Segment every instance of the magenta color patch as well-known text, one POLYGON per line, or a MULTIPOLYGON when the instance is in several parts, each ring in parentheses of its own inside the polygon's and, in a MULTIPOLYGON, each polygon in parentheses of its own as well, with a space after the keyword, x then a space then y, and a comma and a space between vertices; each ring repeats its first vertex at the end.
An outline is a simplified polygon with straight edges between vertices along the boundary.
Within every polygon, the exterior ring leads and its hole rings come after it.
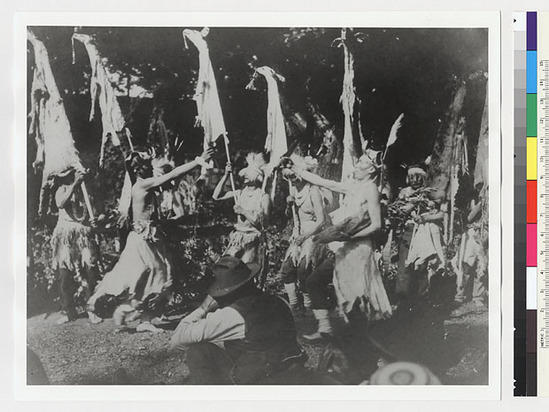
POLYGON ((527 224, 527 233, 526 242, 527 240, 526 247, 527 251, 526 258, 527 267, 537 267, 537 224, 527 224))

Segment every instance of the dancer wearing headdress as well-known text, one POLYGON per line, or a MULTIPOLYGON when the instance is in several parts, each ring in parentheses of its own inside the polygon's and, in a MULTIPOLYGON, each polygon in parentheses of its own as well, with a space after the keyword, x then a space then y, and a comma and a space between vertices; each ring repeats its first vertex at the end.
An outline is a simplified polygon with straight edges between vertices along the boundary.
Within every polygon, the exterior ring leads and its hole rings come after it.
POLYGON ((201 156, 190 162, 176 167, 168 173, 158 176, 153 175, 152 157, 148 154, 143 152, 132 152, 126 161, 126 166, 131 182, 131 199, 128 203, 131 230, 127 238, 126 245, 120 256, 119 260, 111 272, 107 273, 88 302, 89 310, 97 310, 96 303, 100 297, 108 295, 120 296, 126 292, 133 308, 142 311, 140 324, 136 331, 150 331, 155 332, 160 331, 150 323, 150 319, 156 315, 155 310, 168 300, 172 281, 170 264, 163 235, 157 228, 158 217, 154 189, 200 166, 204 166, 211 156, 213 150, 207 149, 201 156))
POLYGON ((264 170, 266 163, 261 153, 249 153, 246 158, 248 166, 238 172, 243 184, 243 189, 222 193, 223 188, 232 170, 232 166, 228 162, 224 175, 214 190, 213 199, 217 201, 235 198, 234 210, 237 215, 237 222, 229 237, 229 243, 223 255, 235 256, 245 263, 255 262, 262 266, 262 275, 267 268, 265 260, 266 246, 266 241, 264 230, 268 222, 270 203, 269 196, 263 191, 261 186, 264 178, 264 170))
POLYGON ((427 174, 423 167, 415 165, 408 168, 407 175, 408 186, 402 189, 392 207, 397 207, 405 216, 405 225, 402 231, 399 248, 399 258, 396 287, 396 293, 403 299, 413 299, 427 293, 430 279, 437 270, 445 265, 445 255, 442 244, 441 226, 444 218, 442 199, 435 190, 425 186, 427 174))
MULTIPOLYGON (((306 281, 312 270, 325 256, 325 245, 313 242, 313 236, 319 232, 324 226, 325 220, 325 202, 326 194, 322 189, 307 182, 300 178, 289 168, 283 168, 282 177, 290 182, 290 194, 288 198, 288 207, 292 209, 294 220, 294 226, 289 246, 280 270, 279 277, 283 283, 293 312, 296 313, 299 307, 298 284, 303 300, 303 307, 308 308, 312 307, 306 285, 306 281)), ((293 164, 300 164, 303 169, 313 173, 316 169, 317 160, 310 157, 304 158, 295 154, 290 157, 293 164)))
POLYGON ((308 336, 311 340, 317 338, 323 333, 328 334, 332 332, 329 316, 329 303, 319 284, 329 283, 332 279, 340 312, 344 318, 357 306, 371 318, 385 318, 393 312, 383 284, 380 272, 375 260, 372 236, 381 228, 381 215, 378 182, 381 165, 364 153, 357 162, 351 179, 345 182, 337 182, 324 179, 294 164, 290 166, 296 175, 310 183, 345 195, 341 207, 330 214, 333 223, 341 234, 341 241, 333 241, 328 245, 335 255, 332 277, 330 260, 327 260, 318 267, 308 279, 307 283, 311 294, 313 312, 319 323, 318 333, 308 336))
MULTIPOLYGON (((85 176, 85 172, 79 169, 71 168, 67 170, 51 176, 50 180, 52 188, 55 193, 55 202, 58 209, 58 220, 51 239, 52 251, 52 268, 59 272, 60 288, 60 300, 64 315, 58 320, 59 324, 75 320, 77 316, 76 305, 74 299, 78 289, 82 287, 86 301, 90 296, 96 284, 97 245, 92 237, 91 230, 92 221, 83 202, 83 194, 81 190, 81 183, 85 176)), ((96 317, 91 312, 89 316, 92 321, 96 321, 96 317)))

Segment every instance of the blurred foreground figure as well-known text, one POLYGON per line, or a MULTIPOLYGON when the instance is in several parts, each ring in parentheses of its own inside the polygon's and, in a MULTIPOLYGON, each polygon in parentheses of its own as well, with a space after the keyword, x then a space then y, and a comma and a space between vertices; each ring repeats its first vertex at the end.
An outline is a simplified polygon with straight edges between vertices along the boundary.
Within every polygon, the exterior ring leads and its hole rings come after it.
POLYGON ((257 288, 253 280, 260 268, 258 264, 251 263, 247 265, 239 259, 231 256, 223 256, 211 269, 216 278, 209 290, 209 295, 201 306, 181 321, 171 339, 171 349, 186 351, 188 367, 190 371, 190 384, 322 384, 321 379, 303 367, 307 357, 298 344, 294 321, 290 309, 285 301, 278 297, 265 293, 257 288), (224 349, 217 345, 224 344, 224 349))
POLYGON ((441 385, 440 380, 427 368, 421 365, 409 362, 395 362, 382 366, 371 376, 369 384, 372 385, 441 385))

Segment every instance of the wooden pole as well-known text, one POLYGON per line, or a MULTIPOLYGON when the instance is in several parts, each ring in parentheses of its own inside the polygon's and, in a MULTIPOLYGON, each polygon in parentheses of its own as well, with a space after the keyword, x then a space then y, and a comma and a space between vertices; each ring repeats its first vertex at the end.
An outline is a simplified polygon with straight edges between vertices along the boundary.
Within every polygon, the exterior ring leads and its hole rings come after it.
POLYGON ((84 199, 88 212, 90 219, 94 219, 94 214, 93 210, 89 197, 86 186, 84 182, 81 182, 81 187, 84 199))
POLYGON ((133 153, 134 150, 134 147, 132 139, 132 135, 129 129, 130 128, 125 127, 124 129, 130 148, 130 149, 133 153))
POLYGON ((272 185, 271 190, 271 202, 274 202, 275 195, 276 191, 277 177, 278 174, 276 169, 275 169, 273 177, 272 185))
POLYGON ((382 158, 382 162, 386 161, 385 160, 385 159, 389 146, 386 146, 383 153, 382 158))
MULTIPOLYGON (((232 190, 234 195, 235 203, 238 201, 236 193, 236 190, 234 181, 233 172, 231 171, 229 176, 232 190)), ((228 139, 225 133, 223 136, 227 160, 227 162, 231 163, 229 151, 228 140, 228 139)))
MULTIPOLYGON (((292 215, 295 229, 296 228, 297 228, 298 234, 301 235, 301 231, 300 222, 298 218, 296 205, 295 202, 292 205, 292 215)), ((291 182, 292 181, 288 181, 289 190, 289 194, 295 198, 293 194, 293 186, 291 182)))
POLYGON ((450 217, 449 224, 449 242, 452 243, 454 239, 454 225, 455 213, 454 209, 455 201, 455 195, 454 191, 456 182, 454 177, 457 173, 455 164, 451 168, 450 185, 449 189, 450 195, 450 208, 449 213, 450 217))

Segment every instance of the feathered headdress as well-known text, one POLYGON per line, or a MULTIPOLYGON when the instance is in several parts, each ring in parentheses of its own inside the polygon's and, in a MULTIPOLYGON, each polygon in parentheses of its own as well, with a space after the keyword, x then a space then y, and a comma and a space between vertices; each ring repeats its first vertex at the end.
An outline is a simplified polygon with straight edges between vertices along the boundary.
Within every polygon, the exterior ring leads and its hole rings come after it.
POLYGON ((133 184, 137 177, 134 173, 135 167, 148 163, 150 164, 155 157, 154 149, 150 149, 146 151, 133 151, 126 157, 125 162, 125 166, 126 170, 129 174, 133 184))
POLYGON ((311 156, 307 156, 303 157, 298 155, 299 154, 291 154, 290 158, 294 164, 296 164, 300 165, 303 169, 311 172, 315 172, 318 166, 318 160, 314 158, 311 156))
POLYGON ((253 176, 249 176, 251 180, 256 180, 262 183, 264 176, 264 171, 267 164, 264 158, 262 153, 250 152, 246 157, 247 167, 240 170, 239 175, 242 177, 247 171, 251 171, 253 174, 253 176))
MULTIPOLYGON (((303 157, 295 153, 292 153, 289 158, 293 164, 298 166, 300 169, 305 170, 311 172, 315 172, 318 166, 318 160, 310 156, 303 157)), ((287 166, 282 169, 282 176, 287 179, 292 177, 295 177, 295 173, 287 166)))
POLYGON ((151 162, 153 169, 153 176, 161 176, 169 172, 174 169, 174 162, 165 157, 154 157, 151 162))
MULTIPOLYGON (((315 173, 318 167, 318 160, 311 156, 307 156, 303 157, 295 153, 289 156, 293 164, 298 165, 302 169, 310 172, 315 173)), ((317 186, 320 191, 323 201, 326 207, 331 208, 334 200, 332 192, 327 189, 317 186)), ((292 176, 296 177, 294 173, 289 167, 284 167, 282 170, 282 175, 287 179, 291 179, 292 176)))

